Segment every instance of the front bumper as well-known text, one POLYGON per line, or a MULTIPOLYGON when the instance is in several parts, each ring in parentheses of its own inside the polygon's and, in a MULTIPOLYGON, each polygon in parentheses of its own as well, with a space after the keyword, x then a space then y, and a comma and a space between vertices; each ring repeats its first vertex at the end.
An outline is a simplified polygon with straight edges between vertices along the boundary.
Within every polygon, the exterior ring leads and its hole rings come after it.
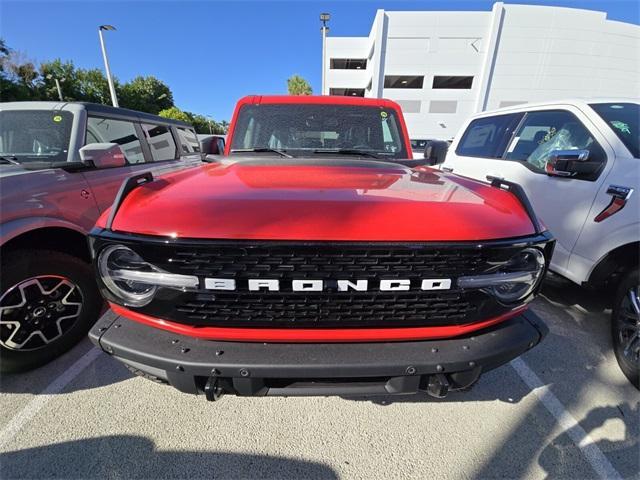
POLYGON ((181 391, 194 394, 204 392, 209 400, 214 400, 226 392, 246 396, 283 395, 343 395, 410 394, 423 390, 435 396, 443 396, 450 390, 466 388, 475 382, 481 374, 508 362, 538 344, 547 333, 547 328, 534 312, 528 311, 497 325, 467 336, 440 340, 376 343, 360 343, 302 344, 222 342, 196 339, 147 326, 107 311, 88 333, 91 341, 113 357, 148 375, 170 384, 181 391))

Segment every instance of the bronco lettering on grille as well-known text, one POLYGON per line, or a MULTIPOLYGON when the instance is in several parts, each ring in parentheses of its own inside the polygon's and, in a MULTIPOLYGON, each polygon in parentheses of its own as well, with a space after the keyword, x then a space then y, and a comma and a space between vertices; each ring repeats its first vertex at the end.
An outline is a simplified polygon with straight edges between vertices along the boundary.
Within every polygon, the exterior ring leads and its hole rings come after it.
MULTIPOLYGON (((305 292, 322 291, 326 289, 328 283, 335 284, 336 291, 370 291, 370 280, 337 280, 333 282, 316 279, 290 280, 291 290, 295 292, 305 292)), ((380 280, 376 288, 380 291, 407 291, 413 288, 425 291, 438 290, 449 290, 451 286, 451 279, 445 278, 437 279, 421 279, 412 281, 408 279, 388 279, 380 280)), ((280 291, 280 279, 248 279, 246 288, 250 291, 280 291)), ((205 288, 211 290, 218 290, 233 291, 237 290, 237 283, 235 279, 205 278, 205 288)))

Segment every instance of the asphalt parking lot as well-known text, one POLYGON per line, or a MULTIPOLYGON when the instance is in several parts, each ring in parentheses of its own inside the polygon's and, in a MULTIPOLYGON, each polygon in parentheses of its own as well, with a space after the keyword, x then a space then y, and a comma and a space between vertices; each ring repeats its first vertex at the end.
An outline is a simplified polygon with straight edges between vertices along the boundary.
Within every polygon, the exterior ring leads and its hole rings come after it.
POLYGON ((228 396, 215 404, 130 375, 121 365, 97 351, 87 340, 56 362, 28 374, 2 377, 0 388, 0 477, 4 478, 451 478, 639 478, 639 394, 619 371, 610 347, 608 311, 601 299, 557 277, 550 277, 533 307, 551 329, 544 343, 516 361, 484 376, 473 390, 438 400, 425 396, 357 398, 240 398, 228 396))

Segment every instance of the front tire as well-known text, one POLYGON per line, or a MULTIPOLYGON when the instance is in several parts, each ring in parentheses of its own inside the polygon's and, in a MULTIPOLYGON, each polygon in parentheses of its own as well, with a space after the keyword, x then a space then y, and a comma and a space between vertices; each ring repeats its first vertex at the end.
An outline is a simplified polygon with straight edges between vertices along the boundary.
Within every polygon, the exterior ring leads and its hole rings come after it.
POLYGON ((71 348, 84 337, 100 313, 103 302, 98 291, 91 266, 78 258, 61 252, 42 250, 12 250, 3 255, 0 279, 0 373, 19 372, 42 366, 71 348))
POLYGON ((627 274, 620 283, 615 298, 611 321, 613 346, 616 357, 622 371, 633 385, 640 390, 640 273, 638 269, 634 269, 627 274))

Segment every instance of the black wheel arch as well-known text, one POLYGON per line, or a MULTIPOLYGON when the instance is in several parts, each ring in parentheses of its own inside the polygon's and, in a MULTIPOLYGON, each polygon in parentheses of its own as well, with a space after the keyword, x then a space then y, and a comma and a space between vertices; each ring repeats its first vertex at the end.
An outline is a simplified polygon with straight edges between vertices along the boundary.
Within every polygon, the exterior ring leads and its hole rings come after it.
POLYGON ((610 287, 614 290, 621 277, 633 268, 637 268, 640 263, 640 241, 635 241, 618 247, 607 254, 596 266, 593 270, 586 284, 593 287, 604 286, 610 287))
POLYGON ((9 252, 13 250, 29 250, 46 249, 68 254, 78 258, 87 263, 91 262, 87 236, 73 229, 61 227, 42 227, 25 232, 11 239, 0 247, 0 258, 5 256, 9 252))

